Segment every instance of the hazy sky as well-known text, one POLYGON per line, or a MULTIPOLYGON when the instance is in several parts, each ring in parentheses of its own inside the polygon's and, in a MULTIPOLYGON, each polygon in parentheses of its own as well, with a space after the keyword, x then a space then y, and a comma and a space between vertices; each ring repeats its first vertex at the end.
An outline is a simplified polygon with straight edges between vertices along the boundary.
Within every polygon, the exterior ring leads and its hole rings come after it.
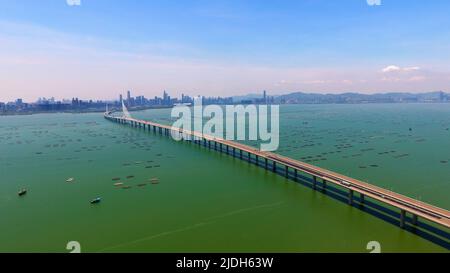
POLYGON ((450 91, 450 0, 382 0, 379 6, 369 6, 365 0, 299 0, 285 1, 243 0, 205 1, 173 0, 81 0, 81 5, 70 6, 63 0, 0 0, 0 101, 12 100, 19 97, 29 101, 41 96, 61 98, 114 98, 129 89, 136 95, 152 96, 161 94, 164 89, 176 97, 182 93, 223 96, 260 92, 266 88, 271 95, 296 91, 333 93, 351 91, 366 93, 397 91, 450 91))

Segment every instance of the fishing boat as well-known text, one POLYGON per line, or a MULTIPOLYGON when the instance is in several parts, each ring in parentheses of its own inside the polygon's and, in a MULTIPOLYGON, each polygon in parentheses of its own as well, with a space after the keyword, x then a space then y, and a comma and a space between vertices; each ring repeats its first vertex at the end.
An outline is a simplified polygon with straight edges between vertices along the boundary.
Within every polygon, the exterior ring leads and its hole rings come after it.
POLYGON ((24 196, 27 192, 27 190, 25 189, 21 189, 18 193, 19 196, 24 196))
POLYGON ((101 198, 97 197, 99 198, 96 198, 90 201, 92 202, 89 203, 93 204, 97 204, 101 202, 101 198))
POLYGON ((72 176, 71 178, 69 178, 65 181, 68 182, 73 182, 75 180, 72 176))

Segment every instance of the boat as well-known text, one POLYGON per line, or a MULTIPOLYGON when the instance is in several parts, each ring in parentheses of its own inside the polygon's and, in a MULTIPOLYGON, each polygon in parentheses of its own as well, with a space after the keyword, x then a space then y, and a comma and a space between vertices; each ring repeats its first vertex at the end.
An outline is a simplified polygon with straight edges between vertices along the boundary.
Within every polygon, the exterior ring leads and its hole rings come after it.
POLYGON ((25 189, 21 189, 18 193, 19 196, 24 196, 27 192, 27 190, 25 189))
POLYGON ((99 198, 96 198, 90 201, 92 202, 89 203, 93 204, 97 204, 101 202, 101 198, 97 197, 99 198))
POLYGON ((72 176, 71 178, 69 178, 65 181, 68 182, 73 182, 75 180, 72 176))
POLYGON ((125 184, 120 182, 119 183, 115 183, 114 186, 119 187, 119 186, 123 186, 125 184))

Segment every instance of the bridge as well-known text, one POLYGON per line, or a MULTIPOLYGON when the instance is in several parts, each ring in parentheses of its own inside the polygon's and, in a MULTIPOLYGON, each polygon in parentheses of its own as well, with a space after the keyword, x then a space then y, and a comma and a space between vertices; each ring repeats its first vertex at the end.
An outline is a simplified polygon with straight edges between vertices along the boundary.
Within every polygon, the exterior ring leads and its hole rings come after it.
POLYGON ((310 176, 311 186, 314 190, 318 190, 326 191, 329 186, 346 191, 346 198, 349 205, 358 205, 362 206, 370 199, 377 201, 385 206, 389 206, 399 211, 399 218, 398 222, 400 227, 404 229, 407 222, 414 226, 418 226, 419 222, 419 217, 427 220, 448 230, 450 227, 450 213, 449 211, 403 195, 341 174, 293 159, 270 152, 261 151, 253 147, 232 141, 204 134, 200 132, 192 131, 161 124, 149 121, 136 119, 131 117, 128 111, 124 110, 124 115, 120 117, 112 115, 112 112, 106 112, 104 116, 106 119, 120 124, 127 124, 133 127, 144 129, 161 135, 170 136, 173 134, 178 135, 180 139, 201 145, 219 152, 225 153, 244 160, 255 163, 256 165, 284 176, 295 181, 299 181, 305 175, 310 176))

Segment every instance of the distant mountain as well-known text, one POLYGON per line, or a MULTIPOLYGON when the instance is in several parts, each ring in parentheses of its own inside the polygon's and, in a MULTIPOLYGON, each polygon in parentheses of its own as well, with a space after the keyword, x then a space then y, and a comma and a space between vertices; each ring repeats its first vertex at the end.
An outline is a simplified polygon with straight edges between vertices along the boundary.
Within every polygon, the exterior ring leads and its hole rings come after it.
POLYGON ((256 94, 252 93, 250 94, 239 96, 234 96, 232 97, 233 101, 234 102, 238 103, 242 101, 251 100, 259 99, 263 97, 263 94, 256 94))
POLYGON ((439 91, 434 92, 422 93, 401 93, 403 92, 391 93, 363 94, 357 93, 327 94, 308 93, 298 92, 274 97, 274 102, 281 104, 288 103, 292 104, 301 103, 313 104, 330 103, 402 103, 425 102, 450 102, 450 94, 439 91))

